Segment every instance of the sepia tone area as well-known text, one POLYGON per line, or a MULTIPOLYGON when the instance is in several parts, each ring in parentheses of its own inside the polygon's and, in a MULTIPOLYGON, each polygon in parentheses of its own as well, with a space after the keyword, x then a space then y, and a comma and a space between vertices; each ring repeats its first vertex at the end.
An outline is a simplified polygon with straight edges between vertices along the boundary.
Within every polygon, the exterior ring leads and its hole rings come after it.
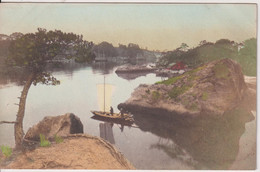
POLYGON ((257 8, 255 4, 98 4, 28 3, 20 4, 3 2, 0 6, 0 81, 0 169, 77 169, 172 170, 254 170, 256 166, 256 101, 257 61, 256 12, 257 8))

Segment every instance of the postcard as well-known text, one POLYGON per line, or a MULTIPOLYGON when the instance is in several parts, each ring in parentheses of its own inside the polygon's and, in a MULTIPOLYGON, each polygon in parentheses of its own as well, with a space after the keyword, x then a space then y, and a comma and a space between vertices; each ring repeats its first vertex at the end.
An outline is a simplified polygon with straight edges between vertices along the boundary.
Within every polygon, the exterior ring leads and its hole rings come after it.
POLYGON ((36 169, 135 170, 256 170, 256 86, 257 64, 257 3, 239 3, 121 2, 102 2, 38 3, 34 2, 20 3, 2 3, 0 5, 0 113, 0 169, 36 169))

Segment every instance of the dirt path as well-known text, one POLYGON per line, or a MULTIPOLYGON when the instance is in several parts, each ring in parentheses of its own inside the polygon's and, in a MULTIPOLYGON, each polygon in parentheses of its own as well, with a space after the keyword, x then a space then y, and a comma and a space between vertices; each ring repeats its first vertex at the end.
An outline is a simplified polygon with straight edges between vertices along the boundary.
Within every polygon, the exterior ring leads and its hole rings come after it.
POLYGON ((63 142, 59 144, 54 143, 49 147, 39 147, 32 151, 28 151, 17 156, 12 162, 5 166, 0 167, 2 168, 13 169, 135 169, 123 156, 120 152, 116 150, 114 146, 107 142, 99 138, 83 134, 76 134, 66 137, 63 142))

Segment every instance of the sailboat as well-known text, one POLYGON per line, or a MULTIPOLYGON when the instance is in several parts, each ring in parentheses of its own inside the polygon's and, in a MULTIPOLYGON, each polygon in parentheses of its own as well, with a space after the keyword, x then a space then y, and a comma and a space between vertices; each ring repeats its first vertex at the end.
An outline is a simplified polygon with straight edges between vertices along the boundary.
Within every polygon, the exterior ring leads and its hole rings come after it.
MULTIPOLYGON (((124 113, 123 114, 119 113, 114 113, 112 114, 109 112, 105 110, 109 108, 106 107, 106 89, 105 80, 105 76, 104 74, 104 79, 103 90, 100 89, 99 92, 103 92, 103 111, 90 111, 95 115, 91 118, 104 121, 111 122, 119 124, 128 125, 128 126, 133 124, 134 123, 134 119, 133 118, 130 114, 124 113)), ((109 86, 108 84, 107 87, 109 86)), ((102 88, 101 86, 100 88, 102 88)))

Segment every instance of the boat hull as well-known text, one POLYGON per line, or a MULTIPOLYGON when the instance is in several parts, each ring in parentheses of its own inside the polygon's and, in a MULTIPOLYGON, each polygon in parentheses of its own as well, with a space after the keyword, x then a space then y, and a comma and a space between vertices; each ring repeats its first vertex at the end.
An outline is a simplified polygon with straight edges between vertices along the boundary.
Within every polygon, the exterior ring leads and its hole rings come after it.
POLYGON ((121 117, 121 115, 117 113, 115 113, 112 115, 108 112, 92 111, 91 112, 95 115, 91 118, 104 121, 109 122, 117 123, 119 124, 130 125, 134 123, 134 122, 133 118, 129 115, 128 114, 124 114, 124 117, 121 117))

